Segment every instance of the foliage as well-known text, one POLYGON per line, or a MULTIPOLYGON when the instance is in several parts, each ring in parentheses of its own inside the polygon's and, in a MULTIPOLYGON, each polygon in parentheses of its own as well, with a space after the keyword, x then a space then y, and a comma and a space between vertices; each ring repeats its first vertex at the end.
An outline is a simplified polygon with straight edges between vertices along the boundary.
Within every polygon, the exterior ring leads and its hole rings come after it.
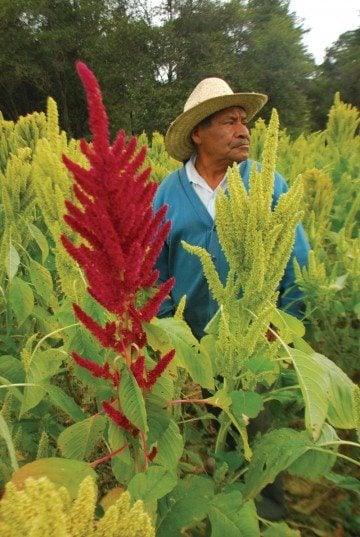
POLYGON ((360 51, 360 27, 354 29, 341 34, 338 38, 327 50, 323 63, 317 68, 315 77, 309 92, 309 97, 313 110, 312 124, 317 128, 324 128, 326 123, 328 110, 331 104, 332 97, 336 92, 340 92, 344 101, 359 108, 360 104, 359 95, 360 65, 358 60, 360 51))
MULTIPOLYGON (((309 467, 317 469, 316 477, 329 476, 336 459, 358 464, 343 448, 359 449, 356 442, 342 437, 342 431, 359 430, 359 390, 349 376, 328 358, 305 342, 303 323, 275 309, 276 289, 291 248, 293 230, 302 213, 301 189, 305 187, 305 219, 313 245, 315 262, 334 233, 351 245, 355 242, 356 223, 354 186, 356 138, 350 117, 356 120, 350 107, 342 118, 332 111, 323 152, 336 136, 342 136, 344 154, 335 154, 328 168, 325 159, 334 153, 319 153, 324 169, 313 171, 314 164, 297 180, 275 208, 270 205, 277 144, 277 117, 275 111, 269 126, 255 127, 255 148, 265 144, 261 169, 253 168, 249 193, 244 191, 236 169, 229 170, 229 196, 217 199, 219 237, 230 266, 229 280, 222 286, 206 253, 187 246, 203 259, 204 269, 220 307, 201 342, 196 340, 182 318, 183 303, 173 319, 156 319, 156 310, 172 282, 158 289, 153 264, 167 229, 162 223, 164 211, 152 216, 151 199, 157 184, 149 180, 144 151, 122 133, 110 145, 108 122, 96 79, 84 63, 76 65, 88 97, 92 142, 69 140, 59 128, 55 101, 49 101, 47 114, 34 114, 15 122, 0 121, 0 128, 10 136, 1 139, 2 175, 0 237, 12 237, 3 241, 8 253, 2 271, 0 390, 2 406, 0 416, 1 486, 10 480, 20 489, 26 478, 45 476, 75 497, 82 476, 98 474, 100 496, 119 486, 127 489, 133 501, 142 500, 159 536, 178 536, 185 531, 203 531, 206 526, 214 537, 221 533, 232 536, 297 535, 284 523, 261 530, 255 504, 258 495, 283 469, 308 477, 309 467), (263 412, 274 412, 274 421, 254 436, 251 429, 263 412), (332 204, 337 195, 346 204, 346 217, 332 204), (60 271, 59 259, 67 254, 68 270, 60 271), (58 219, 66 210, 65 223, 58 219), (333 169, 337 183, 330 181, 333 169), (322 188, 312 188, 315 180, 322 188)), ((147 163, 159 163, 153 178, 157 183, 174 163, 165 155, 162 136, 154 133, 147 163)), ((348 255, 349 298, 357 277, 348 255)), ((319 284, 310 269, 300 277, 305 287, 306 276, 316 290, 319 284)), ((285 133, 280 134, 279 146, 292 149, 285 133)), ((339 249, 331 254, 340 264, 339 249)), ((322 137, 313 139, 318 151, 322 137)), ((355 338, 349 333, 348 342, 354 345, 355 338)))
MULTIPOLYGON (((306 292, 306 314, 307 338, 314 347, 331 358, 348 372, 350 376, 357 379, 359 343, 358 333, 359 323, 359 202, 359 163, 356 157, 360 150, 360 139, 358 132, 360 118, 358 109, 341 101, 338 93, 329 112, 326 130, 308 135, 302 134, 293 142, 285 132, 280 133, 278 168, 291 183, 301 173, 304 185, 304 224, 312 249, 309 266, 301 272, 297 271, 300 284, 306 292)), ((266 131, 264 122, 259 119, 252 132, 252 149, 254 158, 259 158, 263 150, 266 131)))
POLYGON ((18 490, 11 481, 6 486, 5 495, 0 504, 0 528, 2 537, 19 537, 27 535, 41 535, 50 537, 151 537, 155 535, 150 518, 143 510, 143 504, 139 499, 131 508, 130 503, 130 493, 124 492, 106 511, 104 516, 100 520, 94 519, 97 493, 95 483, 91 477, 85 478, 80 485, 76 498, 72 502, 67 489, 63 487, 58 488, 46 477, 42 477, 36 480, 30 477, 25 481, 23 490, 18 490))
POLYGON ((272 108, 277 108, 282 125, 286 126, 294 135, 304 131, 309 126, 309 109, 307 105, 307 93, 305 89, 314 67, 310 56, 305 52, 301 39, 303 32, 302 28, 296 24, 293 14, 289 13, 289 7, 287 3, 277 0, 271 2, 264 0, 250 0, 247 4, 248 30, 245 50, 239 58, 241 67, 241 81, 236 85, 249 91, 257 90, 269 95, 269 101, 261 115, 268 120, 272 108))
POLYGON ((145 131, 139 136, 137 138, 137 143, 139 147, 146 146, 148 147, 144 165, 150 167, 150 176, 153 181, 160 183, 169 172, 175 170, 179 165, 178 161, 172 158, 164 149, 164 137, 158 132, 153 132, 150 143, 145 131))
POLYGON ((86 108, 81 98, 79 83, 72 68, 74 61, 81 56, 97 73, 105 89, 107 108, 112 118, 115 134, 121 125, 129 134, 139 134, 145 130, 149 137, 153 131, 164 133, 199 80, 210 75, 224 77, 236 91, 258 91, 268 93, 270 100, 261 115, 268 121, 272 107, 277 108, 283 126, 296 136, 311 125, 312 130, 324 129, 325 117, 335 92, 339 90, 347 102, 358 106, 356 84, 359 77, 358 30, 343 35, 330 51, 326 63, 317 69, 301 41, 305 30, 285 0, 240 2, 231 0, 220 2, 216 0, 137 2, 133 0, 16 0, 1 0, 0 37, 2 83, 0 89, 0 108, 6 119, 15 121, 22 115, 38 110, 45 111, 48 95, 52 96, 58 104, 61 125, 70 136, 79 137, 86 134, 86 108))
POLYGON ((0 109, 7 119, 15 120, 34 110, 45 111, 47 98, 50 94, 58 104, 61 125, 70 136, 79 137, 86 133, 86 108, 80 97, 79 83, 71 66, 77 58, 82 57, 98 74, 106 91, 106 104, 112 118, 115 134, 120 126, 132 134, 159 132, 164 133, 177 113, 181 111, 185 100, 199 80, 210 75, 224 77, 235 90, 264 92, 270 96, 261 116, 268 120, 273 106, 278 110, 282 124, 294 136, 307 129, 316 130, 323 129, 334 92, 340 91, 344 100, 358 107, 357 82, 359 78, 358 29, 342 34, 329 50, 323 66, 316 66, 301 41, 305 30, 285 0, 238 2, 233 1, 219 2, 214 0, 141 2, 130 0, 61 0, 2 0, 0 11, 0 35, 2 83, 0 89, 0 109))

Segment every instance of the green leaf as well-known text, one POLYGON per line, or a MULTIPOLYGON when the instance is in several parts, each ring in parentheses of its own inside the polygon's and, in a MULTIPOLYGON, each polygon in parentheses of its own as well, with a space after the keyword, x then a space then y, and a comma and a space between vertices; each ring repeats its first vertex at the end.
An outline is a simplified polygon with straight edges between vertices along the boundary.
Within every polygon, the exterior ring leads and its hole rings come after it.
POLYGON ((324 374, 328 376, 330 385, 329 396, 329 403, 327 419, 334 427, 342 429, 352 429, 356 427, 354 414, 353 413, 352 391, 355 385, 349 377, 332 361, 320 354, 316 353, 314 359, 324 374))
POLYGON ((54 406, 60 409, 73 419, 75 421, 80 421, 85 419, 85 415, 79 406, 75 402, 73 398, 71 397, 59 387, 55 385, 48 384, 44 386, 44 388, 48 394, 51 402, 54 406))
POLYGON ((339 487, 349 490, 353 491, 360 495, 360 480, 355 477, 347 475, 341 475, 331 472, 330 472, 323 476, 332 483, 339 487))
POLYGON ((24 387, 23 398, 19 416, 20 418, 28 411, 37 406, 46 395, 46 391, 41 382, 42 381, 36 382, 32 370, 28 370, 26 378, 26 382, 31 385, 24 387))
POLYGON ((0 376, 4 377, 10 381, 15 383, 24 382, 25 374, 21 360, 10 355, 2 355, 0 358, 0 376))
POLYGON ((193 335, 188 325, 183 320, 172 318, 167 318, 159 319, 155 318, 152 322, 145 325, 145 329, 150 346, 155 350, 165 353, 174 348, 176 349, 176 354, 174 360, 175 364, 186 369, 189 373, 192 379, 201 386, 208 389, 214 389, 214 382, 211 359, 204 349, 201 351, 198 340, 193 335))
POLYGON ((33 259, 29 258, 28 264, 28 268, 31 281, 36 291, 40 297, 48 303, 49 299, 53 292, 53 283, 51 275, 49 271, 42 265, 33 259))
POLYGON ((120 406, 123 412, 133 425, 134 425, 145 434, 148 430, 146 410, 142 393, 132 373, 129 369, 124 367, 122 374, 119 388, 120 406))
POLYGON ((258 393, 245 391, 243 390, 239 390, 237 391, 233 391, 229 394, 231 398, 232 404, 232 411, 235 416, 240 423, 244 422, 243 421, 243 414, 250 418, 255 418, 259 414, 261 410, 263 405, 263 401, 262 397, 258 393))
POLYGON ((323 369, 316 353, 310 354, 297 349, 288 348, 291 356, 305 404, 305 422, 308 432, 315 441, 319 438, 323 425, 327 416, 330 400, 330 378, 323 369))
POLYGON ((244 465, 244 457, 240 450, 233 451, 219 451, 210 455, 218 462, 218 467, 223 467, 223 463, 227 463, 226 464, 230 472, 234 472, 244 465))
POLYGON ((167 470, 167 469, 160 466, 150 466, 145 472, 137 473, 131 480, 128 486, 128 490, 131 494, 134 500, 141 500, 145 503, 149 503, 161 498, 167 494, 176 486, 177 482, 176 474, 167 470))
POLYGON ((349 274, 348 273, 337 277, 335 281, 329 285, 329 289, 336 290, 334 291, 339 291, 345 288, 347 277, 348 279, 349 274))
POLYGON ((145 404, 146 404, 147 414, 148 428, 147 443, 148 447, 158 441, 160 437, 164 434, 168 427, 172 417, 170 413, 161 404, 157 404, 158 400, 150 394, 147 394, 145 404))
POLYGON ((271 523, 271 526, 269 527, 262 533, 263 537, 301 537, 300 531, 291 528, 284 522, 275 523, 271 523))
POLYGON ((42 305, 36 304, 35 305, 32 312, 32 318, 36 320, 36 325, 39 332, 45 334, 52 334, 51 337, 53 339, 62 340, 64 336, 64 332, 58 329, 62 328, 65 325, 60 325, 56 317, 51 312, 51 308, 57 308, 57 303, 56 298, 54 294, 48 296, 48 301, 42 305))
POLYGON ((79 486, 86 476, 91 476, 95 481, 97 477, 96 472, 90 467, 88 463, 82 461, 53 457, 48 458, 39 459, 23 466, 13 474, 11 480, 18 489, 22 489, 24 485, 24 481, 28 478, 38 479, 44 476, 48 477, 54 484, 57 487, 65 486, 68 490, 72 499, 76 498, 79 486))
POLYGON ((151 396, 155 396, 162 400, 163 404, 167 404, 169 400, 173 399, 174 395, 174 383, 169 376, 167 369, 157 380, 151 391, 151 396))
POLYGON ((181 434, 178 426, 176 422, 172 420, 164 432, 159 438, 157 442, 157 454, 154 460, 154 462, 161 465, 169 470, 176 471, 178 464, 183 452, 184 446, 184 440, 181 434))
POLYGON ((246 361, 245 365, 247 369, 251 371, 253 374, 257 375, 265 373, 269 373, 274 372, 275 365, 273 360, 265 355, 256 356, 246 361))
POLYGON ((43 351, 38 351, 33 357, 30 365, 26 373, 26 382, 29 384, 33 384, 35 386, 26 386, 24 390, 24 395, 20 411, 20 418, 25 413, 39 404, 46 394, 46 389, 44 383, 45 380, 57 373, 64 357, 64 352, 60 349, 50 349, 43 351))
MULTIPOLYGON (((24 396, 22 402, 19 416, 20 418, 29 410, 36 407, 45 396, 46 392, 45 388, 39 384, 35 384, 31 386, 25 386, 24 392, 24 396)), ((27 381, 30 384, 34 384, 31 380, 31 376, 30 374, 27 381)))
POLYGON ((245 476, 245 485, 243 493, 245 499, 252 499, 256 497, 267 484, 272 483, 278 474, 287 468, 297 459, 307 451, 312 445, 306 433, 305 434, 291 429, 283 428, 266 433, 254 446, 253 456, 249 465, 248 470, 245 476))
MULTIPOLYGON (((314 480, 330 472, 336 461, 336 447, 332 446, 327 446, 327 449, 334 450, 334 454, 325 453, 314 450, 309 450, 292 463, 288 469, 289 472, 294 474, 314 480)), ((335 441, 335 442, 339 440, 336 432, 329 424, 325 423, 321 433, 320 437, 314 446, 316 445, 320 446, 324 443, 335 441)))
POLYGON ((16 274, 18 270, 20 263, 20 257, 16 249, 13 245, 14 244, 10 243, 9 251, 5 260, 5 264, 6 270, 9 280, 11 283, 16 274))
MULTIPOLYGON (((305 334, 305 327, 303 323, 299 319, 288 313, 282 310, 276 309, 272 312, 270 320, 279 332, 282 337, 282 333, 288 333, 299 338, 303 337, 305 334)), ((289 340, 292 340, 291 336, 289 340)))
POLYGON ((214 395, 209 397, 203 400, 205 401, 212 405, 227 411, 232 403, 232 402, 231 398, 229 394, 226 390, 222 389, 216 391, 214 395))
POLYGON ((305 415, 307 423, 308 429, 312 431, 312 427, 315 427, 312 435, 315 441, 320 433, 324 419, 327 419, 335 428, 350 429, 355 428, 355 419, 353 411, 352 392, 354 385, 352 381, 334 362, 323 355, 315 352, 296 349, 289 349, 293 360, 306 406, 306 411, 305 415))
POLYGON ((46 238, 39 228, 32 224, 33 223, 28 223, 28 226, 30 233, 35 240, 39 247, 42 253, 42 262, 44 263, 48 256, 49 252, 49 247, 48 242, 46 238))
POLYGON ((105 324, 105 310, 90 294, 86 293, 83 299, 82 306, 85 312, 101 325, 105 324))
POLYGON ((101 440, 107 421, 106 417, 101 415, 94 415, 80 422, 73 424, 62 431, 58 438, 58 446, 64 456, 70 459, 82 460, 88 457, 94 449, 97 443, 101 440))
POLYGON ((136 472, 135 462, 131 456, 128 449, 127 449, 119 455, 117 455, 111 458, 111 469, 114 476, 120 485, 126 487, 136 472), (125 452, 129 455, 126 461, 122 456, 125 452))
POLYGON ((190 475, 181 480, 175 488, 170 492, 166 498, 167 511, 162 516, 158 518, 158 525, 156 537, 181 537, 184 528, 190 528, 204 519, 208 514, 211 507, 211 501, 214 495, 214 483, 210 479, 200 476, 190 475))
POLYGON ((34 305, 34 298, 32 290, 30 284, 26 283, 21 279, 15 276, 12 280, 9 290, 9 298, 11 303, 11 307, 15 315, 18 322, 19 326, 24 322, 31 313, 33 309, 34 305))
POLYGON ((30 368, 32 370, 34 377, 34 381, 37 382, 49 378, 57 373, 63 361, 67 357, 67 353, 64 352, 62 348, 54 348, 41 351, 37 351, 34 355, 31 361, 30 368))
MULTIPOLYGON (((117 454, 111 459, 111 467, 115 477, 119 483, 126 486, 132 478, 136 472, 135 467, 135 462, 128 447, 117 454)), ((121 429, 110 420, 108 428, 108 441, 112 452, 115 451, 124 446, 128 443, 125 431, 121 429)))
POLYGON ((14 471, 18 470, 18 465, 16 457, 15 447, 13 443, 9 429, 7 424, 4 418, 0 412, 0 435, 4 440, 8 450, 12 467, 14 471))
POLYGON ((199 347, 202 353, 209 356, 211 361, 212 367, 212 371, 213 377, 217 376, 219 372, 219 363, 221 363, 221 357, 220 353, 222 352, 219 344, 218 343, 218 335, 210 334, 205 334, 201 339, 199 343, 199 347))
POLYGON ((12 391, 11 392, 18 401, 22 402, 23 400, 23 393, 21 392, 17 386, 18 384, 23 385, 23 383, 13 383, 9 380, 6 378, 2 376, 0 376, 0 389, 12 391))
POLYGON ((253 501, 249 501, 243 504, 241 492, 236 491, 228 493, 222 493, 215 496, 211 503, 211 507, 209 511, 209 518, 211 523, 212 529, 211 537, 260 537, 260 532, 256 510, 255 506, 253 501))

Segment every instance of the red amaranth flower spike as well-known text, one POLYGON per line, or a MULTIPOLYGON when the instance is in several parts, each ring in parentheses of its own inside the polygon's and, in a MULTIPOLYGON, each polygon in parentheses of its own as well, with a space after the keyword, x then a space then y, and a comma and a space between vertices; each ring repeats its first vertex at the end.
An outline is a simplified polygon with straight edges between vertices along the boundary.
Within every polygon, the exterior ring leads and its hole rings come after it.
POLYGON ((146 381, 144 377, 145 369, 145 359, 143 355, 139 355, 136 361, 132 363, 131 368, 130 368, 140 388, 146 387, 146 381))
MULTIPOLYGON (((76 68, 84 86, 87 98, 89 114, 89 125, 93 142, 80 141, 80 149, 87 159, 90 166, 84 167, 63 155, 63 162, 74 177, 74 201, 66 200, 67 213, 64 218, 69 227, 82 238, 82 243, 73 243, 68 236, 61 236, 63 246, 82 269, 88 285, 88 293, 107 311, 108 319, 104 327, 79 305, 73 304, 74 312, 79 320, 100 343, 104 348, 111 349, 126 361, 141 390, 149 391, 166 368, 174 355, 175 350, 162 357, 151 371, 147 371, 141 350, 146 344, 146 334, 142 324, 154 318, 173 285, 173 279, 169 279, 152 292, 150 298, 144 303, 140 298, 156 284, 158 274, 155 263, 170 228, 170 222, 165 222, 166 206, 153 213, 152 204, 157 186, 150 179, 150 169, 143 167, 146 154, 145 146, 139 150, 134 136, 127 142, 125 133, 121 130, 111 147, 109 137, 109 124, 98 82, 93 74, 83 62, 76 62, 76 68), (134 347, 138 349, 137 353, 131 352, 134 347)), ((114 401, 119 401, 118 387, 121 374, 121 365, 116 361, 100 365, 73 352, 73 358, 76 363, 87 370, 94 376, 111 383, 117 394, 110 400, 101 402, 104 411, 114 423, 134 435, 139 433, 120 409, 113 406, 114 401)))
POLYGON ((153 461, 156 456, 158 452, 157 448, 155 445, 147 456, 149 461, 153 461))
POLYGON ((93 142, 95 153, 102 156, 105 160, 109 150, 109 131, 107 115, 102 100, 102 96, 100 88, 96 78, 92 72, 83 62, 77 61, 76 64, 76 69, 85 89, 87 97, 89 114, 89 121, 90 129, 93 135, 93 142))
POLYGON ((122 412, 116 409, 108 402, 103 401, 102 405, 103 409, 107 415, 111 418, 111 420, 115 423, 120 427, 128 431, 134 436, 138 435, 138 430, 126 417, 122 412))
POLYGON ((77 364, 87 370, 95 377, 99 378, 103 378, 106 380, 112 380, 114 383, 114 375, 110 371, 110 367, 107 362, 102 366, 96 363, 82 357, 76 352, 71 352, 72 357, 77 364))
POLYGON ((175 349, 173 349, 166 354, 166 355, 162 357, 153 369, 149 372, 148 377, 146 384, 147 389, 150 390, 165 370, 171 361, 174 357, 175 353, 175 349))

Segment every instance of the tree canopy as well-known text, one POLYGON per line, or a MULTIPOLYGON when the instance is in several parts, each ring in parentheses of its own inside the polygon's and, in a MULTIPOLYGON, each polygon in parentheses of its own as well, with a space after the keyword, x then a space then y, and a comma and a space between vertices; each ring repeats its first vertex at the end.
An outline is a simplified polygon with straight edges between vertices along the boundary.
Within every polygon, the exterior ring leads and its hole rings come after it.
POLYGON ((128 0, 2 0, 0 7, 0 109, 6 119, 16 119, 21 115, 44 109, 47 97, 52 96, 58 104, 62 128, 75 137, 86 133, 86 110, 82 91, 75 73, 74 63, 78 58, 86 62, 100 79, 114 132, 123 127, 129 133, 164 131, 181 110, 188 94, 203 77, 216 76, 224 78, 235 91, 257 91, 269 94, 269 102, 261 114, 267 120, 273 107, 278 110, 282 127, 295 136, 299 131, 322 128, 335 92, 339 91, 343 100, 359 106, 360 54, 360 29, 343 34, 329 50, 322 66, 317 67, 301 41, 305 31, 290 8, 288 0, 165 0, 151 3, 128 0))

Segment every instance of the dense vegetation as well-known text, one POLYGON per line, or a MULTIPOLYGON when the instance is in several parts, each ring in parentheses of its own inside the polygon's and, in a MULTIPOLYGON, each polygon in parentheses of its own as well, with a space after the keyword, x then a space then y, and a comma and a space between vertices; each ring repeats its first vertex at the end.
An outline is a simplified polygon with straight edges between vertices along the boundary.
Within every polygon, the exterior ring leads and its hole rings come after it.
POLYGON ((122 0, 2 0, 0 7, 0 109, 7 120, 14 120, 27 113, 45 110, 47 96, 53 96, 59 108, 60 124, 69 135, 80 138, 86 131, 86 109, 80 97, 81 91, 73 69, 74 61, 80 58, 90 66, 101 80, 114 134, 120 128, 136 134, 146 131, 149 135, 155 131, 164 132, 177 113, 181 111, 186 97, 201 78, 212 75, 224 77, 236 91, 259 91, 269 95, 269 102, 262 115, 268 122, 272 108, 278 109, 282 127, 293 135, 324 129, 328 112, 336 92, 340 92, 343 101, 359 107, 360 84, 360 28, 344 33, 329 50, 323 64, 317 67, 302 43, 302 36, 307 29, 291 10, 286 0, 229 0, 225 1, 203 0, 168 0, 153 2, 122 0))
POLYGON ((49 99, 46 113, 33 113, 14 122, 0 118, 0 169, 1 189, 0 236, 1 312, 0 411, 1 488, 7 484, 5 500, 0 503, 1 534, 19 537, 31 531, 54 537, 84 535, 142 536, 137 517, 143 516, 159 537, 187 535, 253 537, 324 535, 335 527, 350 536, 360 531, 355 502, 360 488, 353 469, 359 466, 360 393, 358 360, 360 303, 359 182, 359 111, 336 96, 325 130, 291 140, 284 129, 278 134, 278 116, 274 109, 268 126, 259 119, 252 132, 254 157, 263 163, 262 171, 252 174, 253 189, 243 190, 235 169, 229 172, 229 197, 220 197, 217 204, 218 233, 233 276, 223 287, 206 252, 185 244, 202 262, 208 282, 221 307, 199 343, 182 319, 183 302, 172 319, 156 319, 157 308, 172 282, 156 289, 152 264, 166 232, 161 214, 151 216, 151 201, 156 185, 177 163, 166 155, 161 134, 129 140, 121 131, 113 143, 96 79, 81 61, 77 67, 88 97, 92 143, 68 137, 60 128, 56 103, 49 99), (255 507, 262 489, 284 470, 293 484, 297 479, 342 490, 341 499, 331 514, 315 522, 300 511, 279 523, 258 519, 255 507), (307 291, 305 323, 276 310, 276 289, 291 246, 292 230, 302 216, 313 249, 308 270, 298 273, 299 284, 307 291), (288 178, 291 188, 274 210, 269 208, 274 165, 288 178), (254 438, 250 433, 251 423, 264 408, 274 416, 270 428, 254 438), (150 146, 145 163, 152 166, 151 182, 139 148, 145 143, 150 146), (13 515, 15 501, 27 506, 29 516, 13 515), (111 493, 98 505, 92 478, 98 480, 99 498, 111 493), (91 498, 84 517, 78 515, 88 494, 91 498), (131 508, 124 487, 139 504, 131 508), (15 491, 26 483, 24 495, 15 491), (33 481, 44 475, 52 481, 33 481), (47 502, 55 508, 48 517, 47 502))

